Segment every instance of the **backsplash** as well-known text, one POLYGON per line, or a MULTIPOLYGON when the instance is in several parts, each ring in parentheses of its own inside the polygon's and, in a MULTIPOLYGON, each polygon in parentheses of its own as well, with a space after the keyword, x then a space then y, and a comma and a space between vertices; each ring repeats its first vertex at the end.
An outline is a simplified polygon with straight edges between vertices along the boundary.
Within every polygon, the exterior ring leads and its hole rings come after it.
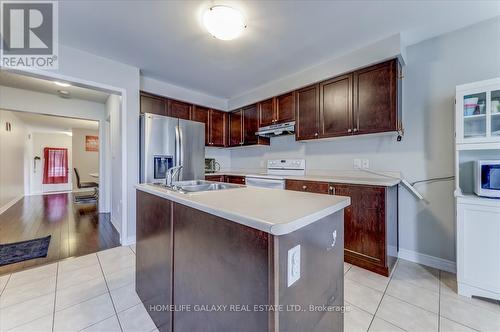
POLYGON ((220 164, 221 169, 227 169, 231 168, 231 159, 230 150, 223 148, 206 147, 205 150, 205 157, 208 158, 215 158, 218 163, 220 164))
POLYGON ((265 168, 265 164, 268 159, 297 158, 306 160, 306 170, 352 170, 354 158, 368 159, 370 163, 370 169, 384 171, 400 171, 407 166, 398 157, 399 153, 403 153, 408 142, 397 143, 395 135, 372 135, 361 137, 338 138, 329 140, 302 142, 296 142, 293 136, 272 137, 270 146, 265 146, 230 149, 229 167, 233 169, 265 168))

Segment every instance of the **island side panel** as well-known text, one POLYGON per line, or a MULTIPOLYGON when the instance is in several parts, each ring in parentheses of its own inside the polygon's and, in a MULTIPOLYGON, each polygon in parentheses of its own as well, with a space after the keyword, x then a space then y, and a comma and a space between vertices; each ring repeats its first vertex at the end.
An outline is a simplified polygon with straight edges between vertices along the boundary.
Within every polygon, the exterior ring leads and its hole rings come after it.
POLYGON ((170 311, 160 306, 167 306, 172 304, 172 244, 171 219, 172 203, 168 200, 137 190, 137 212, 136 227, 137 231, 136 254, 136 291, 153 320, 160 331, 171 331, 172 315, 170 311))
POLYGON ((175 311, 173 321, 173 331, 231 332, 235 331, 244 332, 267 331, 269 322, 267 311, 253 311, 255 305, 265 305, 269 303, 269 283, 268 285, 270 235, 266 233, 177 203, 173 203, 174 251, 174 289, 173 300, 176 306, 189 305, 226 305, 225 311, 195 311, 193 306, 190 311, 175 311), (250 311, 229 312, 230 305, 248 306, 250 311))
POLYGON ((280 331, 293 332, 313 331, 318 332, 343 332, 343 315, 341 311, 329 312, 322 311, 317 308, 310 310, 310 305, 322 306, 323 310, 327 306, 337 306, 337 310, 343 305, 344 223, 344 212, 341 210, 303 228, 286 235, 274 237, 275 245, 279 248, 274 252, 279 263, 277 267, 279 303, 286 309, 279 313, 277 325, 280 331), (288 251, 298 245, 301 247, 300 279, 288 288, 287 281, 288 251), (290 305, 299 305, 307 311, 295 312, 290 305), (336 232, 336 238, 334 242, 334 232, 336 232))
POLYGON ((398 186, 395 186, 387 188, 386 193, 386 206, 387 226, 386 237, 387 248, 386 246, 388 271, 389 275, 393 270, 398 258, 399 244, 398 231, 399 233, 398 206, 398 200, 399 190, 398 186))

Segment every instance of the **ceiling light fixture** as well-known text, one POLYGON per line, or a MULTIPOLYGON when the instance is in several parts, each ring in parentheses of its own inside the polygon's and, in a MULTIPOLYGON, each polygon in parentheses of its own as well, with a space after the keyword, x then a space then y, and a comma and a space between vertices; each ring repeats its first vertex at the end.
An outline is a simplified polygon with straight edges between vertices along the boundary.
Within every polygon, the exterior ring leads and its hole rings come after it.
POLYGON ((60 97, 65 98, 70 98, 70 92, 65 90, 59 90, 57 91, 60 97))
POLYGON ((63 82, 55 81, 54 80, 54 84, 55 84, 62 87, 67 87, 71 86, 71 84, 63 82))
POLYGON ((205 11, 203 18, 203 23, 208 32, 216 38, 223 40, 231 40, 237 38, 246 27, 243 16, 239 11, 233 8, 225 6, 214 6, 205 11))

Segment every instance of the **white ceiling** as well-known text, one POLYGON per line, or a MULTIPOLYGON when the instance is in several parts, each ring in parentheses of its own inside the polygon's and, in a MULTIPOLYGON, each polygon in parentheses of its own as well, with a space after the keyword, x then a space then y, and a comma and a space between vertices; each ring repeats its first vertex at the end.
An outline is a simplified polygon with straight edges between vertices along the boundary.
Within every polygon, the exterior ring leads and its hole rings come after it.
POLYGON ((98 122, 96 121, 78 119, 65 117, 45 115, 38 114, 26 112, 16 112, 15 114, 17 118, 18 118, 29 127, 30 127, 36 132, 71 132, 72 129, 81 129, 98 130, 98 122))
POLYGON ((404 42, 408 45, 500 15, 500 1, 282 1, 107 1, 60 1, 60 40, 64 44, 138 67, 144 75, 223 98, 235 97, 266 83, 294 73, 321 62, 341 55, 400 32, 404 42), (232 41, 222 41, 212 38, 200 24, 200 17, 203 10, 214 4, 228 4, 243 11, 248 27, 240 38, 232 41))
POLYGON ((0 85, 39 92, 56 95, 59 95, 58 90, 64 90, 70 92, 70 98, 79 99, 101 103, 105 103, 109 95, 109 93, 102 92, 100 91, 77 86, 61 87, 57 85, 52 81, 19 74, 5 71, 0 71, 0 85))

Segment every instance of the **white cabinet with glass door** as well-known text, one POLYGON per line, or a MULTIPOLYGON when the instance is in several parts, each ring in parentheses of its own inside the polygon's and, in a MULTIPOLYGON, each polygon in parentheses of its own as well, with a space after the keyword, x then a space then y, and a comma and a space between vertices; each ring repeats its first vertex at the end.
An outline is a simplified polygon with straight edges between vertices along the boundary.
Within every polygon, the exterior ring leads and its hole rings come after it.
POLYGON ((500 78, 478 82, 457 86, 456 91, 456 144, 479 143, 496 143, 500 142, 500 78))

